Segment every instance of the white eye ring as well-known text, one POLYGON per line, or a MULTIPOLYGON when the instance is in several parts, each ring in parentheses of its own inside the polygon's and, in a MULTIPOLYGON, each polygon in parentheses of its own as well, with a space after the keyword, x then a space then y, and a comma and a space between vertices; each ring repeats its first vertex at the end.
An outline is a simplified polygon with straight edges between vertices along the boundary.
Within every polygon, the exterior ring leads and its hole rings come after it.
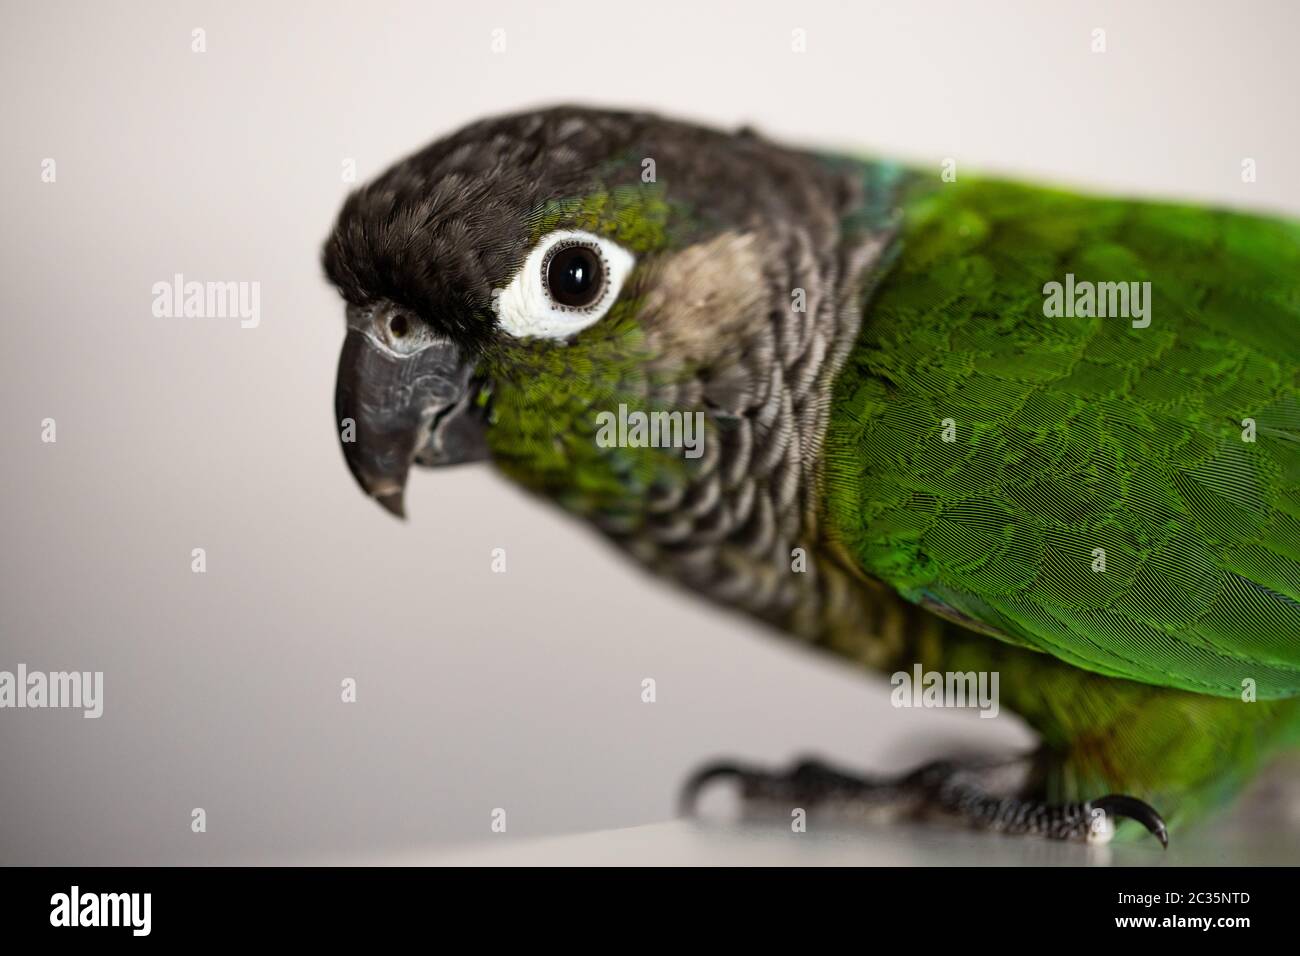
POLYGON ((584 231, 560 230, 545 235, 530 253, 522 267, 506 287, 493 292, 494 307, 501 328, 518 338, 565 339, 599 321, 617 298, 622 285, 636 261, 632 254, 611 240, 584 231), (546 273, 553 250, 575 245, 589 247, 600 257, 604 268, 603 287, 599 297, 589 305, 579 307, 563 305, 555 301, 548 289, 546 273))

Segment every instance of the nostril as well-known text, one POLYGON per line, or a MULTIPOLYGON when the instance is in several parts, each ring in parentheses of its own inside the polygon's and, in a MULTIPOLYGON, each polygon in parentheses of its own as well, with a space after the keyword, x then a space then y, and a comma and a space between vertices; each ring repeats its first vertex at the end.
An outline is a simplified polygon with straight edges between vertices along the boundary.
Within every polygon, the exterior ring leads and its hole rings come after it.
POLYGON ((394 338, 401 338, 406 336, 409 331, 408 319, 404 314, 398 313, 390 318, 389 323, 389 328, 390 332, 394 338))

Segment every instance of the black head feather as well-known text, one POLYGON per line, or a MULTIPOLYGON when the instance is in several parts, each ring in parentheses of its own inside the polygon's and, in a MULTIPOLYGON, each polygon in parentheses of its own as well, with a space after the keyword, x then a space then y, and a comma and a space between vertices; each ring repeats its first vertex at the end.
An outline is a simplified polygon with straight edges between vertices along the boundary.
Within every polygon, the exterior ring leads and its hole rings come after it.
POLYGON ((827 220, 846 203, 847 180, 811 156, 776 146, 748 131, 732 134, 664 119, 652 114, 598 110, 568 106, 490 119, 475 123, 415 153, 348 197, 322 253, 325 272, 349 302, 362 306, 386 300, 411 310, 434 329, 475 352, 494 334, 491 295, 509 281, 527 254, 537 215, 547 201, 573 198, 640 182, 642 157, 654 157, 677 207, 691 210, 691 223, 678 224, 678 240, 690 242, 726 228, 746 227, 760 220, 827 220))
POLYGON ((527 254, 533 216, 547 200, 587 193, 597 188, 596 172, 609 157, 624 151, 650 116, 559 108, 479 122, 436 142, 399 163, 348 197, 322 253, 326 274, 349 302, 362 306, 385 299, 410 309, 438 330, 473 348, 491 334, 491 290, 504 285, 527 254))

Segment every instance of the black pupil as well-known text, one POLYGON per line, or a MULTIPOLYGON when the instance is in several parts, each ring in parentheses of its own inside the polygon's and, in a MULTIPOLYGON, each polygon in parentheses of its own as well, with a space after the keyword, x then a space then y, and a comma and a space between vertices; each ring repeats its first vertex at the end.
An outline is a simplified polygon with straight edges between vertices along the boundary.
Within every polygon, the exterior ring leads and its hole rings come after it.
POLYGON ((551 257, 547 273, 547 286, 554 300, 560 304, 572 307, 582 307, 592 305, 602 290, 601 262, 594 250, 583 246, 573 246, 558 251, 551 257))

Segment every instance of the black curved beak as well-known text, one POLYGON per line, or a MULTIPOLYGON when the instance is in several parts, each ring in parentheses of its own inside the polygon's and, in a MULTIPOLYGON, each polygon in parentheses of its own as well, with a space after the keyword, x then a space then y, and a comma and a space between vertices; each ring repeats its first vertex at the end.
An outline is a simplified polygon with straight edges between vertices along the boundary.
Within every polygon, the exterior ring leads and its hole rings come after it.
POLYGON ((344 455, 351 472, 364 491, 395 516, 405 517, 403 495, 411 463, 436 466, 487 459, 485 410, 478 405, 474 363, 454 343, 429 337, 411 344, 385 336, 383 318, 378 322, 350 323, 340 357, 335 396, 336 417, 344 455))

